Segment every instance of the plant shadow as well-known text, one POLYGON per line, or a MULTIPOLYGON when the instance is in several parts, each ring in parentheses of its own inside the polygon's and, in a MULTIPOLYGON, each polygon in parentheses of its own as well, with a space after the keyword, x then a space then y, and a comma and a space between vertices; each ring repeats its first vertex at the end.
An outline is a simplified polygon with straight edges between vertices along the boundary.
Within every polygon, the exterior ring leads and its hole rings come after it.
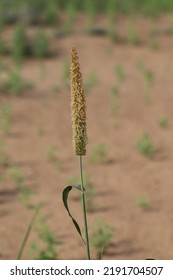
POLYGON ((0 204, 3 204, 12 200, 13 200, 13 199, 16 195, 18 191, 15 189, 13 190, 1 190, 0 193, 0 204))
POLYGON ((133 240, 129 239, 124 239, 117 243, 113 242, 112 241, 105 251, 105 255, 111 257, 111 256, 123 258, 123 260, 125 256, 129 257, 135 255, 137 253, 144 251, 145 249, 140 247, 136 248, 135 248, 133 244, 133 240))

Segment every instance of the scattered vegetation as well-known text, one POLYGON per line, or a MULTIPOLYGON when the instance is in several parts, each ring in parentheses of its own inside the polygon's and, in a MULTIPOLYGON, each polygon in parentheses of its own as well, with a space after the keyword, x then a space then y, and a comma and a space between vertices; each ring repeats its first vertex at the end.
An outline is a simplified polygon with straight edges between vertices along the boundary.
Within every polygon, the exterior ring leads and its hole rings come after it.
POLYGON ((145 89, 144 96, 144 100, 146 104, 150 104, 151 102, 151 90, 154 84, 154 74, 152 70, 146 67, 143 63, 144 62, 139 61, 137 65, 137 66, 143 77, 145 82, 146 87, 145 89))
POLYGON ((140 39, 139 34, 138 34, 136 29, 135 29, 134 25, 130 25, 128 32, 128 39, 130 43, 130 44, 135 45, 139 45, 140 43, 140 39))
POLYGON ((20 67, 24 60, 24 59, 32 57, 41 59, 49 57, 52 53, 51 49, 50 48, 50 42, 49 37, 48 37, 46 32, 42 29, 41 28, 36 31, 34 35, 30 36, 28 35, 28 31, 26 26, 20 24, 15 27, 14 32, 12 44, 7 47, 6 47, 2 45, 3 49, 2 48, 1 53, 6 54, 12 54, 13 59, 16 65, 20 67))
POLYGON ((108 34, 110 38, 112 41, 116 41, 118 36, 117 33, 116 20, 117 16, 115 15, 117 15, 116 2, 113 0, 111 0, 107 2, 107 8, 106 10, 108 22, 108 34))
POLYGON ((13 58, 16 64, 19 65, 23 62, 23 59, 24 57, 29 55, 30 53, 30 48, 26 33, 26 29, 23 25, 19 25, 15 28, 14 33, 13 44, 12 48, 12 52, 13 58))
POLYGON ((0 84, 0 89, 3 93, 7 93, 15 96, 19 96, 23 94, 26 91, 33 89, 33 83, 29 82, 30 81, 25 81, 21 75, 21 73, 17 67, 16 69, 12 70, 9 71, 5 79, 3 80, 1 86, 0 84))
POLYGON ((37 133, 39 136, 43 136, 45 133, 45 129, 43 125, 41 124, 37 126, 37 133))
POLYGON ((67 17, 63 28, 65 32, 70 32, 72 29, 74 21, 76 16, 76 11, 77 13, 75 3, 70 2, 66 4, 66 17, 67 17))
POLYGON ((152 70, 146 67, 142 61, 139 61, 137 64, 137 66, 139 70, 144 78, 146 84, 149 88, 153 86, 154 82, 154 74, 152 70))
POLYGON ((34 44, 33 44, 32 48, 31 52, 32 50, 32 55, 40 59, 46 58, 46 57, 50 56, 51 53, 50 48, 50 44, 49 39, 45 32, 41 30, 39 30, 35 36, 34 44))
POLYGON ((159 126, 162 128, 166 128, 168 126, 169 122, 169 121, 168 117, 164 116, 163 116, 159 118, 159 126))
POLYGON ((58 152, 59 152, 59 148, 56 146, 52 146, 48 149, 47 153, 47 157, 48 161, 52 163, 56 168, 59 168, 61 164, 60 163, 58 152))
POLYGON ((86 78, 86 80, 84 84, 85 91, 88 92, 90 91, 93 86, 94 86, 98 83, 98 79, 96 73, 94 72, 90 72, 86 78))
POLYGON ((94 145, 92 149, 91 154, 89 158, 89 162, 94 164, 97 163, 105 163, 107 161, 108 157, 108 146, 107 148, 106 144, 102 143, 97 143, 99 144, 94 145))
POLYGON ((115 10, 117 15, 124 14, 128 15, 137 14, 141 14, 149 17, 155 19, 157 16, 166 12, 169 13, 173 10, 173 6, 172 1, 154 0, 137 1, 137 0, 124 1, 120 0, 113 1, 113 0, 104 1, 96 0, 94 2, 91 0, 86 0, 84 3, 78 0, 73 0, 69 8, 69 2, 64 1, 60 0, 54 0, 44 1, 38 0, 35 2, 32 0, 29 3, 28 0, 21 0, 11 1, 6 6, 6 0, 1 0, 0 9, 0 14, 1 18, 0 25, 2 26, 13 23, 18 22, 22 22, 26 24, 39 25, 47 24, 49 25, 53 25, 59 20, 61 12, 67 12, 69 16, 73 18, 74 11, 75 9, 75 13, 79 12, 85 12, 89 20, 89 24, 95 18, 98 13, 107 13, 109 21, 111 22, 114 20, 114 16, 112 10, 115 10), (13 12, 9 13, 9 10, 13 12))
POLYGON ((91 32, 92 28, 94 27, 94 23, 96 18, 96 6, 94 1, 90 0, 86 1, 85 0, 85 4, 84 7, 87 19, 86 26, 86 30, 87 32, 91 32))
POLYGON ((60 243, 59 241, 52 230, 49 227, 44 216, 40 216, 37 223, 39 224, 35 227, 36 238, 37 236, 36 240, 33 240, 30 246, 29 251, 29 255, 35 256, 34 257, 34 259, 39 260, 56 260, 58 259, 57 252, 57 245, 61 244, 60 243))
POLYGON ((31 201, 30 201, 32 194, 33 196, 33 191, 28 187, 26 185, 26 181, 24 176, 23 175, 21 168, 16 165, 12 165, 9 169, 9 174, 13 183, 17 189, 18 191, 18 197, 21 202, 25 205, 29 207, 31 205, 31 201))
MULTIPOLYGON (((59 5, 58 1, 52 0, 54 1, 47 1, 46 8, 43 12, 43 20, 44 24, 52 25, 56 23, 59 18, 60 13, 59 9, 59 5)), ((42 3, 44 6, 43 2, 42 3)))
POLYGON ((155 149, 154 145, 150 137, 147 133, 145 133, 141 135, 137 142, 137 143, 136 147, 139 153, 151 158, 154 155, 155 149))
POLYGON ((11 178, 13 183, 14 184, 16 188, 21 189, 24 187, 25 183, 25 179, 22 173, 22 172, 21 168, 15 165, 14 165, 10 167, 9 172, 11 178))
MULTIPOLYGON (((87 18, 87 23, 86 27, 87 31, 93 34, 104 34, 109 35, 111 39, 116 40, 118 35, 116 21, 118 14, 124 14, 132 15, 132 12, 142 13, 154 18, 162 12, 169 11, 173 11, 173 6, 172 1, 150 0, 142 1, 132 0, 130 1, 114 0, 102 1, 98 0, 94 1, 90 0, 84 1, 74 0, 72 4, 65 1, 57 0, 44 1, 40 0, 23 0, 9 1, 8 6, 5 0, 1 0, 0 5, 0 55, 11 55, 16 68, 12 70, 0 63, 0 71, 4 75, 0 82, 0 93, 9 93, 15 96, 19 96, 28 89, 32 88, 31 84, 26 82, 22 77, 21 67, 25 58, 29 58, 33 57, 41 60, 51 55, 49 36, 47 34, 46 29, 43 29, 43 25, 54 25, 55 23, 62 24, 62 11, 65 11, 66 20, 63 27, 65 31, 72 31, 74 21, 78 11, 84 12, 87 18), (95 27, 96 13, 101 11, 107 13, 108 25, 108 30, 103 30, 95 27), (4 26, 8 24, 14 24, 15 27, 11 45, 8 45, 1 35, 4 26), (32 37, 28 31, 28 25, 31 24, 40 26, 36 33, 32 37)), ((57 253, 57 246, 60 242, 47 224, 45 217, 40 217, 40 223, 36 228, 35 233, 38 239, 32 242, 31 247, 31 251, 35 258, 39 260, 54 260, 58 258, 57 253)), ((5 149, 6 147, 5 142, 0 142, 0 168, 9 167, 9 174, 13 184, 17 188, 20 201, 26 205, 30 205, 30 197, 33 193, 26 183, 26 179, 23 175, 21 168, 15 165, 11 165, 11 160, 5 149)), ((86 153, 80 150, 75 154, 80 156, 80 178, 77 178, 77 182, 81 181, 80 189, 85 217, 86 211, 91 212, 96 209, 95 196, 95 190, 91 178, 87 174, 83 179, 82 168, 82 156, 86 153)), ((106 224, 103 220, 96 220, 92 230, 91 238, 91 242, 97 253, 98 258, 109 245, 113 236, 113 229, 106 224)), ((126 80, 126 74, 122 65, 118 65, 115 69, 115 73, 117 80, 117 85, 113 86, 111 90, 112 95, 111 106, 111 111, 112 115, 117 115, 119 108, 119 102, 118 97, 120 89, 119 85, 126 80)), ((12 119, 12 107, 7 103, 0 103, 0 132, 3 137, 10 134, 12 119)), ((139 137, 136 146, 137 152, 150 158, 155 154, 155 148, 154 144, 146 132, 139 137)), ((103 163, 107 162, 108 156, 108 148, 104 143, 99 143, 93 147, 89 161, 91 163, 103 163)), ((154 84, 154 72, 141 63, 139 68, 144 79, 146 87, 145 100, 149 103, 151 89, 154 84)), ((59 157, 59 150, 57 146, 51 146, 47 152, 47 160, 55 166, 59 168, 61 164, 59 157)), ((93 86, 97 85, 98 79, 96 72, 91 72, 86 79, 84 86, 86 92, 89 92, 93 86)), ((134 25, 131 25, 128 31, 128 38, 131 44, 136 45, 140 44, 140 37, 134 25)), ((69 85, 70 73, 70 61, 65 59, 62 77, 62 85, 69 85)), ((136 200, 138 206, 143 209, 148 209, 151 204, 150 200, 145 196, 141 195, 136 200)), ((168 126, 169 119, 163 115, 158 121, 159 126, 164 128, 168 126)), ((37 134, 41 137, 45 133, 43 124, 37 127, 37 134)), ((158 41, 153 39, 150 46, 154 49, 158 49, 158 41)), ((79 128, 80 132, 84 133, 85 127, 80 128, 85 121, 84 117, 80 122, 79 128)), ((54 95, 59 91, 59 86, 55 85, 51 90, 54 95)), ((87 231, 86 216, 84 219, 85 227, 85 231, 87 231)), ((48 101, 44 106, 49 106, 48 101)), ((81 85, 80 81, 78 79, 78 85, 81 85)), ((0 176, 1 182, 4 176, 0 176)), ((47 77, 45 72, 43 78, 47 77)), ((82 111, 80 106, 79 114, 82 111)))
POLYGON ((113 237, 114 233, 113 229, 109 226, 101 219, 96 219, 93 225, 92 224, 91 235, 91 241, 92 245, 95 249, 97 254, 97 257, 99 260, 103 253, 110 244, 111 241, 113 237))
POLYGON ((124 69, 122 65, 118 65, 116 66, 114 72, 115 70, 116 79, 117 77, 117 82, 120 83, 124 81, 126 77, 124 69))
POLYGON ((138 206, 142 209, 145 209, 143 210, 150 208, 151 204, 150 199, 143 195, 142 195, 138 197, 136 201, 138 206))

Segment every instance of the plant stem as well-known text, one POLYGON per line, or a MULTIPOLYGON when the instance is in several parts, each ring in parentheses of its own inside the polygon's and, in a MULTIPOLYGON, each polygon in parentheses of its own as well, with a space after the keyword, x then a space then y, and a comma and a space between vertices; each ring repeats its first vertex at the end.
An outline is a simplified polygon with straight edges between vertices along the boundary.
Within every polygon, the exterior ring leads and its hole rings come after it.
POLYGON ((88 231, 87 220, 86 213, 85 196, 85 191, 83 181, 83 175, 82 160, 82 156, 78 156, 80 157, 80 171, 81 187, 81 191, 82 203, 83 211, 84 221, 85 233, 86 249, 87 255, 87 259, 90 260, 90 253, 89 242, 88 231))
POLYGON ((16 260, 20 260, 24 249, 29 236, 34 224, 36 218, 39 212, 40 208, 41 207, 37 206, 35 212, 31 221, 28 227, 23 240, 17 255, 16 260))

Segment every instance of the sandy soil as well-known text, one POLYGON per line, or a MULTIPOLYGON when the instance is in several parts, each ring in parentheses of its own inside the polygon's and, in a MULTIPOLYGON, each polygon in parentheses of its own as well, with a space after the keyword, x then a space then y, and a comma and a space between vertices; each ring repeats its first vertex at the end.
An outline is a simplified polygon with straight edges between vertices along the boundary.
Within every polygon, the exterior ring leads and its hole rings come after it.
MULTIPOLYGON (((173 178, 172 174, 173 160, 173 54, 172 50, 173 36, 162 33, 156 37, 159 46, 156 50, 151 47, 153 25, 145 20, 139 19, 136 26, 141 38, 141 44, 136 46, 132 45, 127 41, 114 43, 105 37, 87 35, 81 33, 62 38, 54 38, 54 47, 57 51, 57 56, 43 61, 45 71, 41 74, 40 62, 33 60, 27 60, 22 67, 22 74, 24 78, 34 81, 35 88, 19 97, 1 95, 1 102, 11 103, 13 115, 10 135, 0 137, 6 144, 6 150, 12 163, 20 167, 25 177, 27 186, 36 193, 31 200, 33 204, 42 203, 42 211, 46 218, 49 226, 61 242, 57 247, 58 259, 85 259, 85 249, 71 222, 63 205, 61 195, 63 188, 68 185, 69 177, 78 176, 78 160, 72 148, 72 134, 70 113, 70 91, 68 86, 62 85, 62 75, 64 60, 69 57, 70 49, 74 44, 77 48, 79 53, 82 73, 85 81, 88 74, 93 72, 97 75, 98 81, 86 94, 87 101, 88 133, 89 140, 87 154, 84 159, 84 172, 90 173, 96 193, 95 202, 96 206, 94 211, 88 214, 88 222, 91 226, 96 218, 101 218, 114 229, 115 234, 103 257, 105 259, 144 259, 150 257, 158 259, 173 259, 173 178), (117 65, 121 65, 125 73, 125 80, 119 84, 120 91, 118 98, 119 110, 116 116, 111 115, 111 106, 112 100, 111 88, 118 83, 114 70, 117 65), (154 144, 156 151, 153 158, 149 159, 138 152, 135 146, 138 139, 145 132, 149 134, 154 144), (108 148, 108 159, 106 163, 90 164, 88 160, 92 152, 92 147, 99 143, 105 143, 108 148), (146 83, 139 69, 140 62, 153 71, 154 75, 154 82, 151 88, 149 105, 145 101, 146 83), (55 167, 47 158, 48 149, 53 146, 59 147, 58 158, 60 162, 60 167, 55 167), (150 199, 150 205, 145 211, 135 202, 142 194, 150 199), (161 116, 166 116, 169 120, 167 128, 161 128, 158 123, 161 116), (57 85, 61 88, 57 93, 52 90, 57 85), (39 134, 40 126, 44 132, 39 134)), ((0 242, 1 246, 0 259, 15 259, 16 253, 32 215, 32 211, 20 202, 17 195, 17 190, 9 176, 9 167, 1 167, 0 174, 4 178, 0 183, 0 242)), ((71 194, 70 209, 76 219, 82 226, 81 204, 77 193, 71 194)), ((155 26, 162 30, 166 27, 170 27, 168 19, 159 19, 155 26)), ((123 19, 119 23, 122 28, 122 36, 127 33, 127 21, 123 19)), ((27 248, 35 236, 34 231, 28 240, 27 248)), ((96 252, 92 248, 92 259, 96 258, 96 252)), ((23 258, 29 258, 26 247, 23 258)))

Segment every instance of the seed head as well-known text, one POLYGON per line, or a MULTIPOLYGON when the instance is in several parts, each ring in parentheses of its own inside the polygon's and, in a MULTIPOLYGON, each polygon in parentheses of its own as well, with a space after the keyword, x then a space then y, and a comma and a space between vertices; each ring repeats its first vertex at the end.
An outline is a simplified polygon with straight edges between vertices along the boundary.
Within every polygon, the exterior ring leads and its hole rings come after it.
POLYGON ((76 48, 73 47, 71 53, 71 111, 72 115, 73 133, 73 144, 76 155, 80 155, 81 156, 86 154, 87 137, 86 122, 86 103, 84 94, 84 90, 82 78, 82 73, 81 75, 80 68, 78 54, 76 48))

